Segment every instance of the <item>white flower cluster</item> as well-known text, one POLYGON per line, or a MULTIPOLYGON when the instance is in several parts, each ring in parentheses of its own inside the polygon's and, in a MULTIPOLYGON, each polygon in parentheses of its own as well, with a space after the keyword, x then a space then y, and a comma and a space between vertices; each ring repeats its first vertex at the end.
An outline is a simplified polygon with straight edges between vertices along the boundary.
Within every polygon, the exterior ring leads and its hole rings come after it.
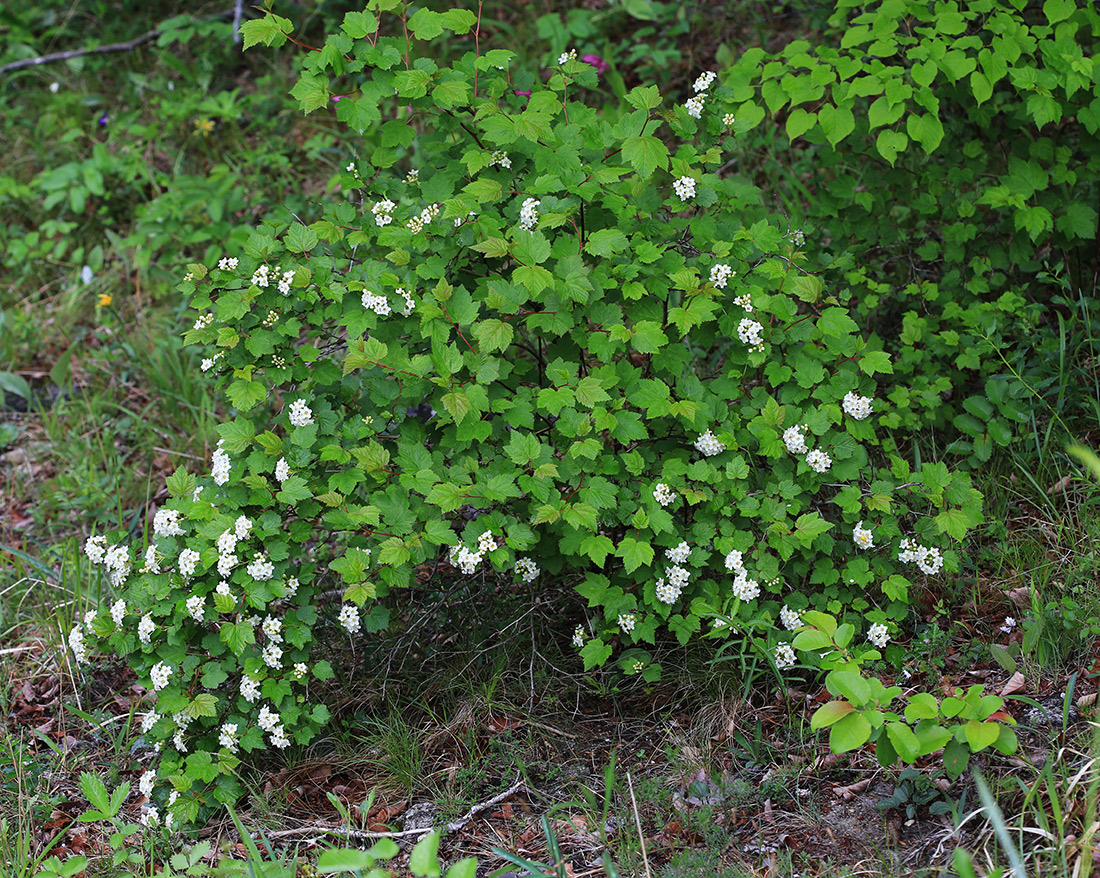
POLYGON ((763 350, 764 344, 762 334, 763 326, 758 322, 747 317, 741 319, 736 330, 740 341, 754 350, 759 351, 763 350))
POLYGON ((735 117, 733 113, 726 113, 723 117, 723 124, 727 127, 732 127, 735 123, 735 117))
POLYGON ((282 650, 277 644, 267 644, 261 652, 261 657, 265 664, 276 670, 281 669, 282 665, 282 650))
POLYGON ((187 611, 195 621, 202 623, 204 619, 205 607, 205 597, 198 595, 192 595, 186 601, 186 607, 187 611))
POLYGON ((785 445, 788 451, 793 454, 804 454, 809 450, 805 440, 805 434, 808 430, 808 425, 803 424, 801 425, 793 425, 785 430, 782 437, 785 445))
POLYGON ((796 661, 795 653, 790 644, 785 642, 777 645, 773 654, 775 662, 777 668, 784 669, 793 666, 796 661))
POLYGON ((290 269, 283 273, 278 283, 278 291, 284 296, 288 296, 295 273, 295 269, 290 269))
POLYGON ((686 541, 682 541, 676 546, 666 550, 666 556, 672 561, 677 564, 684 564, 689 560, 692 553, 692 549, 686 541))
POLYGON ((419 216, 411 218, 406 226, 417 235, 425 226, 430 225, 433 219, 439 215, 440 207, 438 203, 433 203, 422 210, 419 216))
POLYGON ((262 288, 267 288, 270 284, 270 280, 271 268, 265 264, 261 264, 254 272, 250 280, 251 284, 258 286, 262 288))
POLYGON ((490 158, 489 165, 490 167, 497 166, 507 169, 511 169, 512 164, 510 158, 506 152, 498 150, 493 152, 490 158))
POLYGON ((216 485, 220 486, 225 484, 229 479, 231 467, 231 461, 227 452, 224 451, 222 447, 224 440, 219 439, 217 446, 212 455, 212 465, 211 476, 216 485))
POLYGON ((387 299, 384 295, 376 296, 369 290, 365 290, 362 295, 361 300, 362 304, 365 309, 373 311, 380 316, 386 316, 391 313, 391 309, 387 299))
POLYGON ((757 580, 749 579, 746 571, 740 570, 735 577, 732 587, 732 592, 735 597, 743 601, 748 601, 756 599, 760 593, 760 588, 757 580))
POLYGON ((207 313, 199 316, 196 320, 193 326, 193 330, 201 330, 208 327, 212 324, 214 317, 212 313, 207 313))
POLYGON ((126 611, 125 601, 122 599, 118 599, 110 606, 110 614, 114 623, 117 628, 121 628, 125 619, 126 611))
POLYGON ((831 468, 832 462, 831 457, 825 452, 818 449, 809 450, 805 439, 805 435, 809 428, 806 424, 791 426, 784 431, 782 438, 789 453, 796 454, 805 454, 808 466, 816 472, 823 474, 831 468))
POLYGON ((155 624, 150 614, 145 614, 140 618, 137 629, 138 636, 140 643, 149 644, 151 641, 151 636, 155 629, 155 624))
POLYGON ((160 822, 159 810, 156 806, 150 805, 143 810, 140 819, 141 824, 148 828, 156 827, 160 822))
POLYGON ((147 798, 151 798, 153 793, 157 774, 156 768, 149 768, 144 771, 139 779, 138 788, 140 793, 147 798))
POLYGON ((805 460, 808 466, 816 472, 822 474, 828 471, 831 467, 832 461, 830 456, 825 452, 819 449, 814 449, 807 453, 805 460))
POLYGON ((185 739, 186 730, 192 718, 181 712, 177 712, 172 718, 177 727, 173 736, 173 742, 176 749, 182 753, 187 752, 187 747, 185 739))
POLYGON ((414 184, 419 182, 419 170, 414 168, 409 171, 403 181, 407 184, 414 184))
POLYGON ((658 483, 655 487, 653 494, 654 499, 663 507, 667 507, 676 499, 677 495, 666 483, 658 483))
POLYGON ((274 564, 262 554, 258 553, 254 557, 253 561, 248 564, 245 571, 254 579, 260 581, 266 581, 271 579, 274 573, 274 564))
POLYGON ((1012 617, 1006 616, 1002 625, 999 630, 1007 634, 1012 632, 1017 626, 1017 621, 1012 617))
POLYGON ((788 630, 794 630, 802 626, 802 620, 800 615, 797 611, 791 610, 788 606, 784 605, 780 611, 780 621, 784 628, 788 630))
POLYGON ((711 268, 710 275, 710 282, 716 288, 721 289, 726 287, 729 279, 737 273, 727 264, 716 264, 711 268))
POLYGON ((540 569, 534 560, 524 557, 516 558, 515 565, 515 569, 525 583, 533 582, 535 578, 539 575, 540 569))
POLYGON ((68 644, 74 655, 74 657, 78 664, 83 664, 88 662, 86 644, 84 638, 84 633, 79 623, 76 623, 68 635, 68 644))
POLYGON ((153 685, 154 691, 160 691, 166 687, 173 672, 172 667, 163 662, 158 662, 152 668, 150 672, 150 677, 153 685))
POLYGON ((288 746, 290 742, 285 733, 285 729, 281 721, 279 714, 270 710, 265 704, 259 709, 258 724, 262 730, 268 732, 271 737, 271 745, 283 749, 288 746))
POLYGON ((253 522, 245 516, 242 515, 237 518, 234 524, 234 531, 238 540, 243 540, 247 539, 253 526, 253 522))
POLYGON ((920 570, 929 575, 933 575, 939 572, 943 565, 943 556, 937 548, 920 545, 910 539, 903 539, 900 544, 900 552, 897 559, 905 563, 916 563, 920 570))
POLYGON ((728 572, 740 573, 745 572, 745 568, 743 564, 743 552, 738 550, 732 550, 725 556, 725 566, 728 572))
POLYGON ((109 578, 112 585, 117 588, 121 587, 128 577, 131 569, 131 560, 128 547, 122 545, 108 546, 104 536, 94 536, 87 539, 84 546, 84 550, 90 561, 94 564, 103 564, 108 570, 109 578))
POLYGON ((156 724, 160 717, 160 715, 155 711, 151 710, 144 715, 140 726, 142 734, 147 734, 156 724))
POLYGON ((361 626, 359 612, 357 607, 351 604, 343 604, 340 611, 338 619, 341 626, 347 630, 349 634, 353 634, 359 631, 361 626))
POLYGON ((873 397, 862 397, 850 390, 844 397, 842 401, 842 408, 845 413, 857 420, 863 420, 870 416, 872 412, 873 397))
POLYGON ((239 726, 235 723, 225 723, 220 727, 219 736, 219 746, 225 748, 231 753, 236 753, 238 750, 237 735, 239 726))
POLYGON ((217 268, 221 270, 235 270, 239 263, 239 259, 236 257, 224 257, 217 263, 217 268))
POLYGON ((303 399, 297 399, 290 404, 289 411, 289 420, 292 426, 298 427, 302 427, 310 425, 314 423, 312 411, 303 399))
POLYGON ((709 428, 695 440, 694 447, 707 457, 715 455, 720 453, 726 449, 725 444, 716 438, 709 428))
POLYGON ((688 176, 682 176, 673 183, 674 191, 681 201, 686 201, 696 195, 696 180, 688 176))
MULTIPOLYGON (((478 548, 476 552, 470 551, 466 546, 459 546, 451 547, 448 556, 449 563, 453 566, 457 566, 464 574, 469 575, 475 572, 485 554, 495 551, 498 545, 491 531, 485 531, 478 537, 478 548)), ((537 576, 538 569, 534 562, 530 562, 535 569, 534 575, 537 576)), ((517 560, 517 570, 520 564, 517 560)))
POLYGON ((751 296, 747 293, 734 297, 734 303, 745 310, 751 313, 753 310, 753 306, 751 296))
POLYGON ((581 625, 577 625, 574 632, 572 640, 573 646, 579 648, 584 646, 585 640, 585 628, 581 625))
POLYGON ((224 356, 224 352, 216 352, 213 357, 203 359, 200 364, 201 371, 205 373, 214 367, 219 360, 224 356))
POLYGON ((285 482, 290 476, 290 469, 285 457, 281 457, 276 464, 274 472, 275 479, 281 484, 285 482))
POLYGON ((617 622, 622 632, 626 633, 634 630, 636 623, 636 616, 632 613, 627 613, 625 614, 619 614, 617 622))
POLYGON ((541 201, 532 197, 528 197, 523 203, 521 207, 519 219, 521 228, 525 230, 530 231, 534 229, 538 222, 539 217, 537 208, 541 203, 541 201))
POLYGON ((387 225, 392 222, 393 218, 392 213, 396 206, 394 202, 385 198, 384 200, 377 202, 372 206, 371 211, 375 218, 376 225, 382 227, 387 225))
POLYGON ((161 571, 158 558, 157 547, 155 543, 151 543, 146 549, 142 571, 144 573, 159 574, 161 571))
POLYGON ((189 548, 183 550, 180 554, 178 560, 178 565, 179 573, 186 578, 191 576, 195 573, 200 557, 199 552, 189 548))
POLYGON ((283 638, 281 631, 282 625, 282 620, 273 616, 268 616, 264 619, 261 627, 266 637, 272 642, 282 642, 283 638))
POLYGON ((656 584, 656 597, 662 602, 671 604, 678 600, 691 575, 688 570, 678 565, 674 565, 665 569, 665 577, 658 580, 656 584))
POLYGON ((473 211, 469 211, 467 215, 464 217, 460 215, 454 218, 454 227, 456 228, 460 227, 463 223, 476 217, 476 213, 473 211))
POLYGON ((398 288, 394 291, 405 299, 405 306, 400 313, 404 316, 409 316, 415 308, 415 302, 410 293, 402 288, 398 288))
MULTIPOLYGON (((285 596, 288 598, 294 596, 297 592, 300 586, 299 580, 295 577, 291 577, 286 580, 285 587, 285 596)), ((367 554, 369 554, 369 550, 367 550, 367 554)))
POLYGON ((154 534, 166 536, 180 536, 184 535, 184 531, 180 524, 180 517, 181 513, 177 510, 169 509, 160 509, 154 516, 154 534))
POLYGON ((260 695, 260 684, 258 680, 247 674, 242 677, 240 685, 240 693, 243 698, 250 703, 255 703, 258 699, 260 695))
POLYGON ((293 672, 296 679, 300 680, 305 678, 308 672, 308 666, 303 662, 299 662, 294 664, 293 672))
POLYGON ((700 119, 705 101, 705 95, 699 94, 688 99, 685 103, 685 109, 688 115, 696 119, 700 119))
POLYGON ((879 648, 883 648, 889 640, 888 630, 885 624, 879 623, 871 626, 867 635, 868 641, 879 648))
POLYGON ((558 59, 558 64, 563 65, 569 61, 576 60, 577 54, 575 49, 572 49, 567 52, 561 54, 558 59))
POLYGON ((699 75, 699 76, 693 84, 693 90, 697 93, 702 93, 707 91, 716 78, 716 74, 712 71, 706 71, 699 75))
POLYGON ((861 520, 854 525, 853 534, 853 540, 860 549, 866 549, 874 547, 872 531, 863 527, 863 521, 861 520))

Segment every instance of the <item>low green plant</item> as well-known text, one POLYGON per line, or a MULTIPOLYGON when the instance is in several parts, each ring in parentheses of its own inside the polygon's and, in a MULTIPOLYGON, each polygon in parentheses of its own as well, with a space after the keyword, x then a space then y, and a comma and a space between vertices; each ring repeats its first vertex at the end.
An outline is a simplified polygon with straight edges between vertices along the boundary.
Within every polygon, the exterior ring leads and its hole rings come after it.
POLYGON ((982 685, 972 685, 965 692, 960 688, 941 700, 926 691, 906 695, 903 715, 891 710, 891 704, 904 693, 901 686, 886 686, 877 678, 864 676, 861 665, 882 657, 876 649, 850 646, 855 629, 848 623, 838 624, 834 617, 810 610, 802 615, 804 624, 794 638, 793 647, 815 655, 815 663, 826 670, 825 687, 835 698, 817 708, 811 719, 811 729, 829 729, 829 746, 834 753, 847 752, 873 742, 877 759, 883 767, 893 766, 899 758, 907 765, 942 749, 945 768, 949 777, 957 777, 966 769, 971 755, 991 747, 1004 754, 1013 754, 1018 746, 1011 715, 1004 711, 1002 697, 984 693, 982 685))
MULTIPOLYGON (((594 108, 585 102, 597 70, 566 51, 544 80, 504 50, 482 47, 475 12, 403 9, 393 0, 374 0, 306 58, 293 94, 306 112, 328 108, 371 144, 338 177, 353 199, 330 204, 311 226, 274 217, 252 235, 240 255, 191 266, 179 290, 191 297, 196 319, 184 340, 209 347, 202 367, 222 388, 234 416, 222 423, 209 477, 178 470, 166 483, 171 500, 155 516, 141 571, 118 533, 88 538, 87 554, 103 566, 120 597, 73 628, 69 643, 82 659, 92 643, 126 656, 157 700, 142 733, 163 748, 152 766, 158 803, 178 792, 178 820, 191 822, 241 793, 235 770, 243 754, 307 743, 330 716, 322 689, 343 646, 325 630, 354 639, 389 625, 392 606, 425 562, 448 563, 456 574, 573 581, 591 611, 572 636, 586 670, 610 661, 650 683, 661 674, 649 651, 664 630, 684 644, 704 629, 777 672, 795 662, 789 633, 806 607, 840 614, 883 644, 909 613, 911 578, 959 570, 958 542, 982 519, 981 496, 968 477, 936 462, 913 467, 889 432, 902 423, 881 396, 892 366, 811 270, 816 256, 745 180, 720 174, 734 122, 697 121, 650 85, 632 88, 621 106, 594 108), (426 50, 446 31, 468 49, 443 65, 426 50)), ((243 26, 244 45, 285 45, 293 23, 271 12, 243 26)), ((704 95, 715 77, 704 72, 695 86, 704 95)))
POLYGON ((934 815, 951 814, 953 810, 952 802, 945 800, 943 792, 925 772, 911 768, 906 768, 899 773, 892 794, 876 802, 876 807, 883 811, 898 810, 904 812, 907 820, 915 820, 926 808, 928 814, 934 815))

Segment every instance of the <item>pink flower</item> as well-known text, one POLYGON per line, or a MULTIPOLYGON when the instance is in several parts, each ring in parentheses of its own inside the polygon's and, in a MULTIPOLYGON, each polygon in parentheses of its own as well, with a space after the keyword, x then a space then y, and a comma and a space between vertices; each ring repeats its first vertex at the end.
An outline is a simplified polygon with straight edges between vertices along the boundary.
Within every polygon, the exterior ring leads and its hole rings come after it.
POLYGON ((517 96, 531 96, 532 92, 531 90, 514 90, 513 93, 517 96))
POLYGON ((609 69, 609 65, 601 56, 594 54, 585 54, 580 60, 595 67, 598 75, 602 75, 609 69))

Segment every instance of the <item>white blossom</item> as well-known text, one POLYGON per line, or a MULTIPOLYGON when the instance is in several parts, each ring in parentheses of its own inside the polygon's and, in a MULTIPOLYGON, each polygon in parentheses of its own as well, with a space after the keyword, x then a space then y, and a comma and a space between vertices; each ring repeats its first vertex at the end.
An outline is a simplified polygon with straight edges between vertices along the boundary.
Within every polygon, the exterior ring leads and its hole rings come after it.
POLYGON ((725 444, 716 438, 711 430, 708 429, 695 440, 694 447, 703 454, 709 457, 720 453, 726 449, 725 444))
POLYGON ((730 278, 737 273, 727 264, 716 264, 711 268, 710 275, 710 282, 716 288, 721 289, 726 287, 730 278))
POLYGON ((777 668, 783 669, 794 665, 796 661, 795 654, 790 644, 784 642, 777 645, 773 654, 777 668))
POLYGON ((871 626, 867 635, 868 640, 874 645, 880 648, 884 648, 889 640, 888 630, 885 624, 879 623, 871 626))
POLYGON ((530 231, 534 229, 538 222, 539 217, 537 208, 541 203, 541 201, 530 196, 524 201, 520 211, 520 227, 525 230, 530 231))
POLYGON ((861 520, 855 524, 853 531, 853 540, 860 549, 874 548, 873 535, 871 530, 863 528, 863 521, 861 520))
POLYGON ((705 71, 699 75, 693 84, 693 90, 697 93, 701 93, 706 92, 717 76, 713 71, 705 71))
POLYGON ((802 620, 799 613, 784 605, 780 611, 780 621, 784 628, 788 630, 794 630, 802 626, 802 620))
POLYGON ((522 557, 516 559, 515 565, 515 569, 523 581, 527 583, 533 582, 535 578, 539 575, 540 570, 536 562, 529 558, 522 557))
POLYGON ((292 426, 299 427, 307 426, 314 423, 311 408, 301 399, 297 399, 290 404, 289 411, 289 420, 292 426))
POLYGON ((667 507, 675 500, 677 496, 666 483, 658 483, 653 492, 654 499, 663 507, 667 507))
POLYGON ((832 461, 829 455, 825 452, 819 449, 815 449, 807 453, 805 460, 808 466, 816 472, 823 474, 831 468, 832 461))
POLYGON ((696 195, 696 180, 688 176, 682 176, 673 183, 674 191, 681 201, 686 201, 696 195))
POLYGON ((788 451, 793 454, 803 454, 807 452, 808 448, 805 439, 805 434, 808 430, 808 425, 804 424, 800 425, 793 425, 785 430, 782 437, 785 445, 788 451))

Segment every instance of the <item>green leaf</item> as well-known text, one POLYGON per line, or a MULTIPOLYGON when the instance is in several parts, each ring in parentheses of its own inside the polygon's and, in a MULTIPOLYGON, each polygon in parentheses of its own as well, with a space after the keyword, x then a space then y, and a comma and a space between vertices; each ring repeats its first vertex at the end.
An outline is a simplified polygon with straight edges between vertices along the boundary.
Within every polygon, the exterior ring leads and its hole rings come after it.
POLYGON ((422 7, 408 19, 407 25, 409 29, 417 39, 429 40, 441 34, 443 30, 443 23, 441 14, 422 7))
POLYGON ((826 677, 826 687, 831 693, 844 696, 857 707, 867 704, 871 698, 871 688, 869 683, 858 671, 848 670, 836 670, 830 672, 826 677))
POLYGON ((584 247, 584 251, 597 256, 609 256, 629 248, 629 241, 620 229, 613 229, 603 229, 590 234, 584 247))
POLYGON ((193 495, 196 485, 196 478, 181 465, 173 474, 166 479, 166 487, 172 497, 177 498, 185 497, 190 500, 193 495))
POLYGON ((277 500, 281 503, 293 506, 303 500, 310 499, 313 495, 309 488, 308 483, 303 477, 295 475, 290 477, 282 483, 280 490, 275 495, 277 500))
POLYGON ((640 177, 645 178, 651 176, 656 169, 667 170, 669 153, 664 143, 656 137, 651 135, 635 135, 626 138, 623 142, 622 153, 624 157, 635 169, 640 177))
POLYGON ((852 132, 855 126, 855 118, 849 105, 834 106, 830 104, 823 104, 817 113, 818 121, 830 145, 834 147, 852 132))
POLYGON ((859 369, 867 375, 873 375, 877 372, 888 374, 893 374, 893 367, 890 362, 890 355, 883 351, 872 351, 862 354, 858 363, 859 369))
POLYGON ((823 311, 817 321, 817 327, 825 336, 838 337, 858 331, 859 327, 851 317, 846 309, 837 307, 830 307, 823 311))
POLYGON ((801 136, 815 125, 817 121, 817 112, 807 112, 803 107, 798 107, 791 111, 787 118, 785 128, 787 136, 792 141, 801 136))
POLYGON ((611 644, 605 644, 600 638, 594 638, 587 641, 580 652, 584 665, 584 670, 589 671, 596 667, 602 666, 610 657, 613 651, 611 644))
POLYGON ((625 537, 620 543, 616 550, 616 555, 623 559, 625 572, 629 574, 640 567, 651 564, 654 558, 654 549, 648 542, 640 541, 633 537, 625 537))
POLYGON ((934 696, 928 693, 916 693, 910 697, 909 702, 904 711, 906 722, 914 723, 922 719, 935 719, 939 714, 939 706, 934 696))
POLYGON ((880 155, 893 166, 898 154, 904 151, 908 144, 908 138, 906 134, 892 129, 881 131, 876 141, 876 148, 880 155))
POLYGON ((920 144, 926 154, 930 154, 938 147, 944 136, 944 129, 937 115, 929 114, 919 115, 910 113, 906 121, 906 127, 909 137, 920 144))
POLYGON ((440 875, 438 855, 440 836, 437 831, 433 831, 420 840, 413 849, 410 858, 409 868, 416 877, 423 878, 435 878, 440 875))
POLYGON ((448 868, 444 878, 476 878, 478 862, 477 857, 467 857, 458 861, 448 868))
MULTIPOLYGON (((475 325, 473 332, 479 343, 479 349, 485 353, 496 351, 504 351, 511 345, 514 335, 514 330, 511 323, 494 318, 485 318, 475 325)), ((456 422, 462 420, 456 416, 456 422)))
POLYGON ((373 35, 377 28, 379 22, 375 16, 367 12, 356 11, 346 13, 340 28, 353 39, 361 39, 369 35, 373 35))
POLYGON ((185 715, 193 718, 217 716, 217 699, 212 693, 200 693, 188 704, 184 710, 185 715))
POLYGON ((804 651, 819 652, 824 649, 832 649, 832 640, 826 633, 816 629, 809 629, 807 630, 799 631, 795 636, 792 642, 792 646, 797 649, 804 651))
POLYGON ((581 544, 581 552, 593 560, 599 567, 603 568, 607 555, 614 551, 614 544, 607 536, 600 534, 593 534, 586 537, 581 544))
POLYGON ((298 81, 291 90, 290 94, 297 99, 299 106, 303 113, 307 114, 328 104, 330 97, 327 77, 309 73, 302 73, 298 81))
POLYGON ((80 776, 80 788, 91 805, 101 812, 108 813, 110 806, 110 798, 106 787, 101 779, 96 775, 90 772, 82 772, 80 776))
POLYGON ((961 743, 953 736, 946 743, 944 747, 944 763, 947 774, 952 778, 957 777, 965 770, 970 758, 970 751, 967 746, 961 743))
POLYGON ((811 719, 811 729, 818 730, 828 727, 854 711, 853 705, 849 701, 833 700, 819 707, 814 713, 811 719))
POLYGON ((964 734, 973 752, 977 753, 994 743, 1000 735, 1001 726, 995 722, 986 722, 976 719, 969 719, 964 727, 964 734))
POLYGON ((237 379, 230 384, 226 391, 227 396, 231 404, 241 412, 249 411, 266 398, 268 389, 260 382, 241 379, 237 379))
POLYGON ((242 23, 239 30, 242 38, 243 49, 247 49, 259 43, 270 46, 282 46, 286 41, 286 37, 293 29, 292 23, 287 19, 268 13, 262 18, 246 21, 242 23))
POLYGON ((872 731, 871 724, 863 714, 858 712, 853 712, 842 718, 831 726, 829 741, 831 751, 838 754, 856 749, 865 745, 870 738, 872 731))
POLYGON ((297 253, 305 253, 313 249, 319 241, 317 234, 305 226, 297 222, 291 225, 284 238, 284 243, 288 250, 297 253))
POLYGON ((886 724, 886 734, 897 753, 905 763, 914 763, 920 754, 921 745, 919 740, 910 727, 900 722, 891 722, 886 724))
POLYGON ((793 535, 803 546, 808 548, 815 539, 830 530, 834 526, 826 521, 816 512, 803 514, 796 520, 793 535))
POLYGON ((1068 18, 1077 10, 1077 4, 1072 0, 1046 0, 1043 5, 1043 11, 1050 25, 1054 25, 1058 22, 1068 18))
POLYGON ((639 86, 632 89, 625 96, 626 101, 639 110, 649 110, 657 108, 661 103, 660 91, 656 85, 639 86))

